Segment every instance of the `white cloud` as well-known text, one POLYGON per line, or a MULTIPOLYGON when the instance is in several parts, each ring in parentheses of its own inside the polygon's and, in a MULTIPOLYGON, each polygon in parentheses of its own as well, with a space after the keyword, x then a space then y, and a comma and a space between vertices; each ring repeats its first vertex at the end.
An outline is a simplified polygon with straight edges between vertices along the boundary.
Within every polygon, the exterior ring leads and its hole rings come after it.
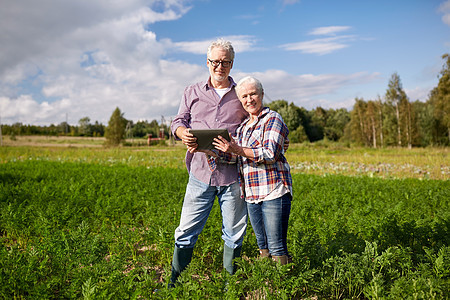
POLYGON ((448 0, 446 1, 440 5, 438 11, 441 13, 443 13, 442 20, 444 23, 450 26, 450 0, 448 0))
POLYGON ((260 15, 250 14, 246 14, 248 15, 240 15, 235 17, 235 19, 240 20, 245 20, 246 22, 250 22, 250 24, 255 25, 261 24, 260 23, 259 19, 263 17, 260 15))
POLYGON ((293 75, 281 70, 268 70, 264 72, 246 73, 240 73, 235 77, 238 79, 248 75, 252 75, 261 80, 264 86, 264 89, 270 100, 275 100, 282 99, 308 109, 314 108, 318 106, 327 107, 336 107, 336 103, 348 105, 353 103, 347 96, 342 100, 335 102, 323 100, 325 96, 334 95, 338 94, 340 90, 344 89, 350 86, 364 88, 364 84, 369 84, 380 79, 380 73, 371 73, 361 72, 347 75, 341 74, 329 74, 315 75, 311 74, 293 75))
POLYGON ((117 105, 125 113, 125 117, 132 119, 147 119, 160 118, 161 114, 175 114, 184 87, 193 80, 203 80, 208 70, 204 67, 188 65, 183 62, 168 62, 160 59, 167 50, 165 44, 157 41, 154 32, 146 31, 144 26, 162 20, 175 20, 188 11, 190 7, 183 7, 183 1, 146 1, 142 0, 120 1, 94 1, 82 0, 74 2, 44 0, 39 2, 29 1, 9 1, 3 4, 0 13, 0 77, 0 102, 2 122, 9 123, 17 122, 39 124, 59 123, 65 120, 65 114, 69 113, 69 123, 76 124, 81 117, 88 116, 92 119, 105 123, 117 105), (48 102, 42 102, 40 95, 23 92, 22 87, 24 79, 32 87, 34 93, 41 91, 42 96, 49 98, 48 102), (160 5, 157 13, 151 9, 150 5, 160 5), (179 72, 181 66, 185 71, 179 72))
POLYGON ((424 101, 428 100, 430 91, 433 89, 429 87, 428 88, 422 87, 417 87, 413 89, 405 89, 405 93, 406 93, 410 101, 414 101, 413 102, 417 100, 424 101))
MULTIPOLYGON (((177 20, 190 9, 180 0, 161 1, 141 0, 119 1, 100 0, 92 2, 88 0, 70 1, 43 0, 38 2, 31 0, 3 2, 0 11, 0 109, 1 122, 9 124, 16 122, 40 125, 57 124, 66 120, 66 113, 70 124, 77 124, 80 118, 87 116, 92 120, 106 124, 115 107, 119 107, 127 118, 133 120, 159 120, 162 114, 167 118, 176 114, 184 87, 189 84, 206 79, 208 74, 206 66, 171 60, 162 59, 167 52, 179 51, 204 55, 211 40, 185 41, 158 40, 155 33, 147 30, 147 25, 163 20, 177 20)), ((285 99, 307 108, 312 108, 318 105, 325 107, 336 107, 323 99, 330 95, 335 95, 345 87, 360 85, 377 80, 377 74, 358 73, 347 75, 332 74, 316 75, 293 75, 280 70, 269 70, 255 75, 262 80, 269 96, 273 99, 285 99)), ((354 36, 334 35, 348 29, 345 25, 317 28, 314 32, 328 37, 305 42, 282 45, 285 50, 309 53, 324 54, 348 47, 354 36)), ((232 35, 223 37, 231 41, 237 53, 256 51, 257 37, 249 35, 232 35)), ((235 80, 243 75, 233 68, 235 80)), ((347 95, 337 102, 342 103, 349 100, 347 95)))
POLYGON ((300 2, 300 0, 282 0, 284 6, 288 5, 292 5, 300 2))
POLYGON ((327 27, 319 27, 312 30, 309 34, 312 35, 334 35, 339 32, 346 31, 352 28, 349 26, 329 26, 327 27))
POLYGON ((288 51, 300 51, 303 53, 323 55, 331 53, 336 51, 342 49, 349 47, 348 42, 355 40, 357 36, 351 35, 337 35, 335 34, 351 29, 351 26, 329 26, 325 27, 318 27, 311 30, 310 35, 324 35, 330 37, 321 38, 302 42, 292 43, 285 44, 280 46, 282 48, 288 51))
POLYGON ((179 17, 172 9, 164 13, 155 13, 145 6, 150 2, 137 0, 124 2, 96 1, 83 0, 70 2, 66 1, 59 1, 45 0, 37 2, 32 0, 23 1, 7 1, 3 3, 0 12, 0 39, 2 46, 0 50, 0 79, 10 70, 29 64, 41 65, 46 57, 69 57, 84 48, 101 47, 104 42, 108 42, 115 37, 123 36, 123 30, 132 29, 128 26, 145 22, 150 23, 166 19, 173 19, 179 17), (103 31, 104 35, 96 35, 103 31), (107 27, 113 25, 112 29, 107 27))
POLYGON ((14 123, 7 120, 16 120, 13 122, 23 122, 21 120, 25 119, 27 120, 26 124, 39 124, 43 120, 57 118, 61 117, 61 122, 63 117, 58 115, 63 111, 66 111, 72 105, 68 99, 64 99, 51 103, 46 102, 38 103, 29 95, 22 95, 15 99, 11 99, 4 97, 0 97, 0 108, 2 120, 3 123, 14 123))
POLYGON ((302 42, 285 44, 280 46, 282 48, 288 51, 300 51, 304 53, 323 55, 328 54, 341 49, 349 47, 348 41, 352 41, 356 38, 353 36, 336 36, 338 37, 333 37, 318 39, 302 42))
MULTIPOLYGON (((181 51, 195 54, 206 55, 207 49, 211 42, 217 38, 213 38, 205 40, 197 41, 193 41, 177 42, 165 41, 167 48, 172 48, 181 51)), ((254 46, 258 40, 255 37, 246 35, 237 35, 235 36, 226 36, 220 37, 231 42, 236 53, 246 52, 255 50, 254 46)))
MULTIPOLYGON (((159 17, 147 9, 139 9, 120 18, 112 18, 84 28, 73 28, 67 31, 64 36, 53 42, 49 41, 49 47, 33 53, 28 53, 26 57, 17 59, 12 68, 0 67, 0 73, 5 75, 0 80, 0 87, 8 87, 8 94, 0 94, 1 115, 4 123, 21 122, 27 124, 31 123, 41 125, 64 122, 67 112, 70 124, 76 124, 80 118, 87 116, 93 121, 98 121, 106 124, 115 107, 119 107, 127 118, 134 120, 143 119, 159 119, 161 115, 170 116, 175 115, 185 86, 193 82, 203 80, 208 75, 206 66, 193 65, 182 61, 167 61, 160 58, 168 51, 183 51, 198 54, 206 55, 206 50, 211 40, 173 43, 169 40, 157 41, 155 33, 144 30, 143 23, 151 22, 159 17), (51 99, 65 99, 64 102, 58 101, 42 103, 31 95, 14 95, 14 85, 31 76, 36 77, 41 86, 41 95, 51 99), (67 102, 71 105, 60 105, 67 102)), ((252 36, 224 36, 232 42, 236 52, 252 51, 256 40, 252 36)), ((167 18, 176 18, 173 12, 165 14, 167 18)))

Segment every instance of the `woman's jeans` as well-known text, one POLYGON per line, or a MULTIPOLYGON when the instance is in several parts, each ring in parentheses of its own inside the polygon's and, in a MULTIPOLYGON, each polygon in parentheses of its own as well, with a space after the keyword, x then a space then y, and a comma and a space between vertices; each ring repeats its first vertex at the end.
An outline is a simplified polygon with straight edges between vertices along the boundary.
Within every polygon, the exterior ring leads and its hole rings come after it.
POLYGON ((197 240, 205 225, 214 203, 216 195, 220 206, 222 217, 222 239, 229 248, 234 249, 241 246, 246 231, 247 221, 247 205, 245 201, 240 198, 240 189, 238 181, 228 186, 211 186, 196 179, 194 176, 190 175, 183 204, 179 226, 175 231, 175 245, 180 248, 193 248, 197 240))
POLYGON ((289 192, 281 197, 271 200, 264 201, 257 203, 248 203, 247 205, 250 219, 253 230, 256 236, 257 242, 259 249, 269 249, 270 254, 273 256, 277 256, 288 255, 287 244, 287 238, 288 222, 290 213, 292 196, 289 192))

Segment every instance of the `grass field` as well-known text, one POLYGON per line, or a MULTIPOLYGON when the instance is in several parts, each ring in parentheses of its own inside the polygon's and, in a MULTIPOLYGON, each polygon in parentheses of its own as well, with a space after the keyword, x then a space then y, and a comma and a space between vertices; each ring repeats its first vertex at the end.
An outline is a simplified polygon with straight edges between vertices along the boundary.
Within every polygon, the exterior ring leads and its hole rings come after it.
MULTIPOLYGON (((372 149, 368 148, 348 147, 333 143, 316 143, 314 144, 295 144, 291 145, 286 155, 293 173, 324 175, 329 174, 336 174, 352 176, 360 175, 387 178, 413 178, 450 180, 450 148, 415 148, 411 149, 399 148, 372 149)), ((184 168, 184 162, 185 148, 179 142, 172 146, 166 146, 107 148, 102 147, 105 138, 57 137, 24 136, 18 137, 14 141, 5 136, 3 140, 2 154, 0 159, 4 161, 12 160, 39 159, 66 161, 79 161, 101 163, 120 163, 125 162, 132 166, 163 166, 184 168)), ((145 140, 135 140, 129 142, 145 144, 145 140)))
POLYGON ((311 145, 292 145, 287 157, 293 169, 294 195, 288 235, 288 246, 294 260, 292 265, 278 266, 269 261, 258 261, 256 242, 250 225, 244 241, 243 258, 238 260, 238 272, 229 279, 222 270, 220 220, 219 205, 215 206, 195 248, 193 261, 181 278, 184 283, 171 291, 165 288, 169 274, 174 230, 178 224, 187 178, 183 146, 103 148, 98 140, 78 140, 75 147, 59 137, 61 143, 30 141, 18 136, 16 142, 4 138, 0 153, 0 299, 197 299, 201 298, 216 299, 448 299, 450 287, 450 193, 448 149, 370 149, 341 147, 333 144, 311 145), (228 280, 228 292, 222 289, 228 280))

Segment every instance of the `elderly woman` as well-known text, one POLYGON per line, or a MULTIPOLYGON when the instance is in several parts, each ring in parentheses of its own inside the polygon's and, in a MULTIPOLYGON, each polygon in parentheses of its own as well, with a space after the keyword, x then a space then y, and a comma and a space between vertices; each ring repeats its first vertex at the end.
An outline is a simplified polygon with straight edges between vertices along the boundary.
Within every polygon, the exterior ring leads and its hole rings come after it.
POLYGON ((264 91, 260 81, 252 77, 245 77, 239 81, 236 87, 236 91, 244 109, 249 113, 249 117, 238 127, 235 137, 230 142, 219 136, 213 144, 220 151, 237 155, 240 168, 241 197, 246 199, 251 224, 256 236, 258 246, 262 257, 273 256, 271 258, 285 265, 290 259, 287 248, 287 234, 292 195, 292 181, 289 165, 284 155, 288 145, 288 128, 278 113, 262 105, 264 91))

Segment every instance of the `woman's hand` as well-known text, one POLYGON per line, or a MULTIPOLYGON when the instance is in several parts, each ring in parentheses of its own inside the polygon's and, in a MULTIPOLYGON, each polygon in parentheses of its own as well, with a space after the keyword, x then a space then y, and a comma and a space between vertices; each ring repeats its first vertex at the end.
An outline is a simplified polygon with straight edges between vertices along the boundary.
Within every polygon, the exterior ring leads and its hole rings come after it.
POLYGON ((215 148, 223 152, 229 153, 233 153, 238 154, 242 152, 242 148, 238 145, 235 142, 231 137, 231 141, 229 142, 224 138, 221 136, 216 137, 218 138, 214 138, 214 140, 212 144, 216 147, 215 148))

